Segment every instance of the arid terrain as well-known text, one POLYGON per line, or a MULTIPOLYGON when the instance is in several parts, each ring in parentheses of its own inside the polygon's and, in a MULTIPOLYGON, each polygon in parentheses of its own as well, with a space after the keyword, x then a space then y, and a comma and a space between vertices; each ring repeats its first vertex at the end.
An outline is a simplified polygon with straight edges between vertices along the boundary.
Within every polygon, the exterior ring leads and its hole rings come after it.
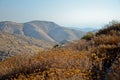
MULTIPOLYGON (((24 49, 24 52, 21 52, 22 54, 24 53, 24 55, 17 55, 6 59, 0 62, 0 79, 3 80, 8 80, 6 79, 15 80, 120 80, 120 23, 116 22, 114 22, 107 25, 107 26, 95 33, 90 32, 85 35, 80 39, 69 43, 63 45, 65 46, 54 45, 53 48, 45 49, 41 51, 36 54, 32 55, 25 54, 25 53, 29 52, 28 49, 24 49)), ((29 45, 27 39, 25 43, 20 43, 19 45, 20 40, 15 37, 11 37, 10 35, 5 35, 1 34, 4 39, 7 39, 5 38, 9 37, 16 42, 15 47, 15 50, 23 48, 22 46, 27 45, 25 46, 29 47, 29 45), (13 39, 12 38, 16 38, 15 39, 13 39)), ((6 44, 12 44, 12 41, 9 40, 8 41, 4 40, 7 42, 2 42, 3 44, 0 43, 0 45, 4 46, 5 48, 5 49, 9 46, 5 46, 3 45, 6 44)), ((31 51, 36 52, 36 51, 38 47, 31 46, 30 48, 31 51)), ((31 45, 35 45, 36 44, 32 41, 33 42, 31 45)), ((0 54, 4 55, 3 51, 2 53, 1 51, 0 54)), ((10 46, 11 50, 14 48, 10 46)))

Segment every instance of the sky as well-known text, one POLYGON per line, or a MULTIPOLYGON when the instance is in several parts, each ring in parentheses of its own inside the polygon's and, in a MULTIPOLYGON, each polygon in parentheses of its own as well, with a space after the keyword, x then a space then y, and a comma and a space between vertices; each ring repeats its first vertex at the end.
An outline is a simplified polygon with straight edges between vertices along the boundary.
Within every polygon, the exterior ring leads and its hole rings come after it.
POLYGON ((0 21, 13 21, 22 23, 23 22, 28 22, 33 20, 37 20, 52 21, 60 25, 68 27, 85 27, 98 28, 104 25, 109 23, 110 21, 115 20, 120 20, 120 0, 0 0, 0 21))

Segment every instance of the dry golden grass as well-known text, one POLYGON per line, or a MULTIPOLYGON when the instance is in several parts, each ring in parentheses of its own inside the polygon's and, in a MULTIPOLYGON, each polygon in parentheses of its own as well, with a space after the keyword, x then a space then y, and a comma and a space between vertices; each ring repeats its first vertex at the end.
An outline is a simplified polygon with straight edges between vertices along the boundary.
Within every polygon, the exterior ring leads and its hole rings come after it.
MULTIPOLYGON (((28 78, 34 77, 34 75, 41 79, 43 79, 49 77, 48 80, 50 79, 50 75, 52 80, 53 77, 54 78, 60 77, 60 79, 64 79, 75 78, 75 76, 79 78, 79 77, 84 78, 82 75, 86 73, 87 69, 88 71, 90 66, 89 59, 88 57, 87 59, 88 53, 86 52, 82 53, 77 51, 73 51, 72 49, 62 49, 58 48, 60 49, 55 49, 47 51, 42 52, 40 53, 35 56, 25 57, 19 56, 13 57, 2 62, 1 61, 0 70, 0 74, 2 79, 7 78, 17 77, 18 79, 22 77, 26 78, 30 79, 28 78), (53 76, 56 75, 57 77, 53 76)), ((55 80, 57 80, 56 78, 55 80)))
POLYGON ((54 48, 53 49, 40 52, 40 53, 33 56, 23 55, 25 56, 18 56, 12 57, 1 62, 0 63, 0 79, 23 80, 120 80, 120 36, 119 38, 120 32, 120 25, 114 24, 115 25, 110 25, 110 29, 109 27, 98 32, 96 36, 92 37, 92 39, 85 41, 87 40, 80 40, 73 43, 69 44, 64 47, 54 48))

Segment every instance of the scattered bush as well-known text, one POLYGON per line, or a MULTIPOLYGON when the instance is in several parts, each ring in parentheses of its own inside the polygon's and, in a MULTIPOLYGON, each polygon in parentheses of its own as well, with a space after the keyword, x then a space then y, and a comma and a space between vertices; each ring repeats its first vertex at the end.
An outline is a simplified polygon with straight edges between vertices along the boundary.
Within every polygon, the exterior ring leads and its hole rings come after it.
POLYGON ((89 40, 91 40, 94 36, 95 34, 92 32, 88 32, 87 34, 82 37, 82 39, 89 40))

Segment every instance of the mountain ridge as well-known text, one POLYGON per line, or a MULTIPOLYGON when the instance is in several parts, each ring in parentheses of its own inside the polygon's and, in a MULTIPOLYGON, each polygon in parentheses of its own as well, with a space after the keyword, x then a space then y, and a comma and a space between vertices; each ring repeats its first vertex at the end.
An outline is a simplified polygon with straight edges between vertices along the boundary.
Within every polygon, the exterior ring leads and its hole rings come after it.
POLYGON ((68 40, 72 41, 73 40, 77 40, 81 38, 85 33, 79 30, 70 29, 59 25, 53 22, 49 21, 45 21, 33 20, 35 21, 31 21, 23 23, 19 23, 11 21, 4 21, 0 22, 0 31, 3 32, 9 33, 12 34, 18 34, 27 36, 35 38, 42 40, 54 42, 58 42, 58 43, 64 40, 68 40))

